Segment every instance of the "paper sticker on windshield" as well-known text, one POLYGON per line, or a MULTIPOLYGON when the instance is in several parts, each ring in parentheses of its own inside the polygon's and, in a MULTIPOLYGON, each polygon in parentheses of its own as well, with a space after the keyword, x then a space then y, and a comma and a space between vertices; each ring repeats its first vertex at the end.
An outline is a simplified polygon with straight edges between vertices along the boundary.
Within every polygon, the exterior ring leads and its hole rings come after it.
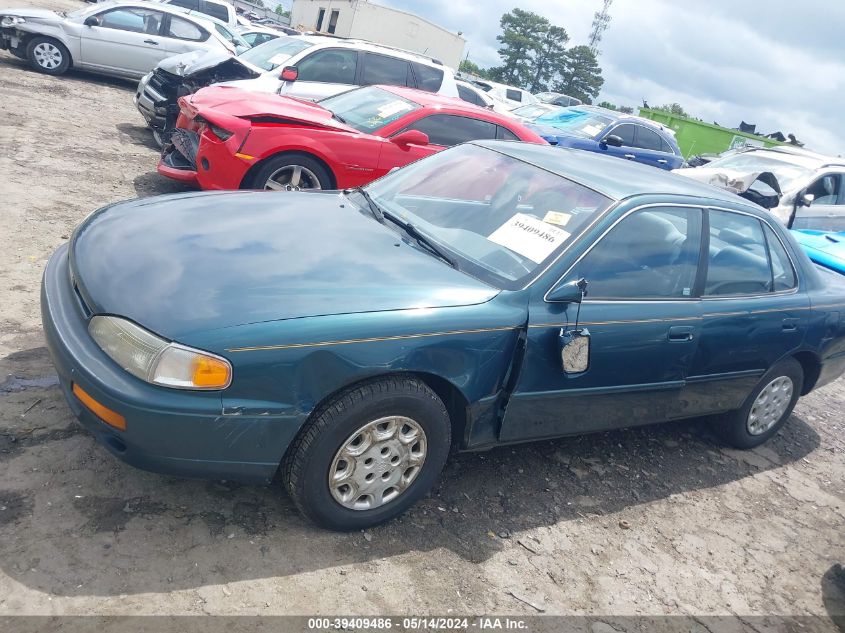
POLYGON ((598 134, 603 128, 603 126, 595 125, 588 125, 584 127, 580 130, 590 136, 594 136, 598 134))
POLYGON ((409 103, 402 101, 394 101, 378 108, 378 116, 383 119, 411 109, 411 105, 409 103))
POLYGON ((548 211, 543 219, 543 223, 544 222, 560 226, 566 226, 572 217, 571 214, 567 213, 552 211, 548 211))
POLYGON ((564 241, 569 237, 569 233, 537 218, 523 213, 518 213, 490 235, 488 239, 537 263, 541 262, 547 257, 564 241))

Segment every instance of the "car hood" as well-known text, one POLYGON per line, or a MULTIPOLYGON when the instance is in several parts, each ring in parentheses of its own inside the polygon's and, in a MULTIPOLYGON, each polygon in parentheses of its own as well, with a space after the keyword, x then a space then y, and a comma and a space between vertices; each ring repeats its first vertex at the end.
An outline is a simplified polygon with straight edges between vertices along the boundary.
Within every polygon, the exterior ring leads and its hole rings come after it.
POLYGON ((273 117, 282 123, 294 121, 356 133, 355 129, 338 121, 332 117, 332 112, 313 102, 274 94, 249 91, 230 86, 208 86, 188 97, 189 103, 199 112, 207 110, 241 118, 260 117, 273 117))
POLYGON ((176 76, 189 77, 224 64, 236 65, 244 69, 256 77, 262 73, 261 69, 245 62, 224 51, 217 49, 211 50, 197 50, 168 57, 158 63, 158 68, 176 76))
POLYGON ((207 192, 154 197, 121 203, 97 211, 79 226, 70 240, 70 265, 79 292, 91 313, 121 315, 173 341, 194 333, 251 323, 324 315, 446 307, 481 303, 492 299, 499 291, 470 277, 401 238, 400 234, 360 210, 339 192, 207 192))
POLYGON ((62 15, 52 10, 27 7, 0 9, 0 15, 4 15, 43 20, 52 20, 59 21, 64 19, 62 15))

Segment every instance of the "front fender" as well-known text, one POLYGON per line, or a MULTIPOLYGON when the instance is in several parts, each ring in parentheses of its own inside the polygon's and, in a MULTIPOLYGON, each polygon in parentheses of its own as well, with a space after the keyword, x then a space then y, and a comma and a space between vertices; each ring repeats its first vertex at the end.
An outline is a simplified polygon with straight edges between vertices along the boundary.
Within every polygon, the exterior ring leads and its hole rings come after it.
POLYGON ((79 55, 79 38, 71 38, 59 25, 46 23, 30 22, 26 22, 13 27, 18 31, 22 33, 24 38, 28 38, 34 36, 45 36, 53 38, 59 41, 67 48, 71 55, 72 60, 78 59, 79 55))

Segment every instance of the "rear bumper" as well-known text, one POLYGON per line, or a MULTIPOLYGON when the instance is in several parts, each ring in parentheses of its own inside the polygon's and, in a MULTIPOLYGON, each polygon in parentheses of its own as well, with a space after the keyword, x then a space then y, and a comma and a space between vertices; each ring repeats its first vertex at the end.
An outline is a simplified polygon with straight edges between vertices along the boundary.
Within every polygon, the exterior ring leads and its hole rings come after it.
POLYGON ((255 483, 266 483, 272 480, 282 456, 298 426, 289 419, 278 416, 245 416, 223 415, 222 392, 190 392, 157 387, 136 378, 123 370, 107 357, 88 334, 87 323, 80 300, 71 285, 68 268, 67 246, 62 246, 54 254, 46 267, 42 284, 41 303, 43 328, 51 358, 58 374, 61 388, 72 412, 97 441, 116 457, 138 468, 172 475, 229 479, 255 483), (126 421, 126 430, 122 431, 105 424, 72 393, 72 384, 77 384, 97 402, 123 416, 126 421))

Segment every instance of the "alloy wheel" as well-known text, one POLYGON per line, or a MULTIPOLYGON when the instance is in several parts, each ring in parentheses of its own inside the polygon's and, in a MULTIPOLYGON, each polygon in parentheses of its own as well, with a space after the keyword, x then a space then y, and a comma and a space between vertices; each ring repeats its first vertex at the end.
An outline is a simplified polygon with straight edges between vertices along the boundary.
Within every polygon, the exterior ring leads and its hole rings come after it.
POLYGON ((277 170, 272 173, 264 184, 264 189, 278 191, 305 190, 310 189, 317 190, 321 189, 320 181, 314 172, 300 165, 288 165, 277 170))

